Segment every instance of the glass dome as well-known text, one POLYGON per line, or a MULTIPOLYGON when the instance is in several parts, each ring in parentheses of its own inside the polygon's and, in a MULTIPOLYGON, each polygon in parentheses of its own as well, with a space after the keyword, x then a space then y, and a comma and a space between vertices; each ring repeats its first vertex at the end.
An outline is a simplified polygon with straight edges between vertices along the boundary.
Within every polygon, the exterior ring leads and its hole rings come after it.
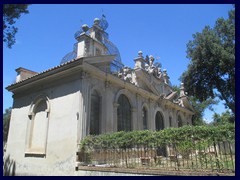
POLYGON ((122 63, 120 53, 117 47, 108 39, 108 35, 105 33, 103 36, 103 42, 102 42, 107 48, 107 54, 110 55, 115 55, 115 58, 114 59, 110 65, 110 69, 112 73, 114 72, 121 71, 119 70, 125 66, 122 63))
POLYGON ((75 43, 73 47, 73 51, 66 54, 62 59, 60 63, 61 64, 65 63, 72 60, 73 59, 77 57, 77 43, 75 43))
MULTIPOLYGON (((95 23, 96 26, 96 24, 100 27, 99 34, 101 34, 102 38, 99 39, 101 39, 101 43, 105 45, 107 49, 107 55, 115 55, 115 57, 111 64, 110 65, 110 69, 112 73, 119 71, 125 66, 122 63, 120 54, 118 49, 109 39, 108 35, 105 31, 108 27, 108 23, 104 14, 101 18, 100 20, 97 18, 95 18, 94 21, 98 20, 99 22, 100 23, 95 23)), ((66 54, 62 59, 60 63, 61 64, 62 64, 71 60, 77 57, 77 43, 75 43, 73 49, 73 51, 66 54)), ((78 30, 74 35, 75 39, 79 39, 78 38, 83 32, 83 30, 78 30)), ((86 32, 87 34, 90 32, 86 32)))
POLYGON ((105 31, 108 27, 108 23, 104 14, 103 13, 101 20, 100 18, 100 22, 99 26, 105 31))

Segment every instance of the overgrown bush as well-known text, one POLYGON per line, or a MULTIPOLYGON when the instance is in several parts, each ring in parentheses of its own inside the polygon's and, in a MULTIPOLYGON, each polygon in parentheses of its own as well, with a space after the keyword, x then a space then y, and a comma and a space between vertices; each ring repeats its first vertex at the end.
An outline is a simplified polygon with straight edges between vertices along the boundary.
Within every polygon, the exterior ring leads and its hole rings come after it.
POLYGON ((95 136, 91 135, 85 137, 80 143, 81 150, 87 151, 93 149, 103 148, 108 149, 115 149, 119 148, 123 149, 135 146, 152 147, 158 147, 159 145, 174 144, 181 150, 185 151, 196 147, 204 149, 206 147, 205 144, 209 144, 210 142, 219 141, 221 142, 226 141, 235 141, 235 124, 228 124, 220 126, 184 126, 180 128, 167 128, 163 130, 159 131, 152 131, 148 130, 138 131, 123 132, 123 131, 119 132, 103 134, 95 136))

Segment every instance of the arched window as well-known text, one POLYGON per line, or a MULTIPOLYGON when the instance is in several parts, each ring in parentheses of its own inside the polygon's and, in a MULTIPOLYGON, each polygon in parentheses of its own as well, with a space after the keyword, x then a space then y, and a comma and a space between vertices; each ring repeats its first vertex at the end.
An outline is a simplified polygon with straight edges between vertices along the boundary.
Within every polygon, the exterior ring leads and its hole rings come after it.
POLYGON ((32 104, 30 108, 29 116, 30 120, 29 119, 28 129, 27 148, 25 155, 26 156, 31 156, 44 157, 46 153, 47 138, 48 130, 49 110, 49 106, 48 99, 45 97, 40 96, 42 97, 37 98, 32 104))
POLYGON ((90 120, 90 132, 88 132, 92 135, 96 135, 100 134, 100 104, 101 99, 96 90, 95 89, 91 95, 91 103, 90 120))
POLYGON ((156 114, 155 118, 156 128, 157 131, 160 130, 164 129, 164 120, 162 115, 160 111, 159 110, 156 114))
POLYGON ((172 127, 172 118, 173 117, 169 116, 169 127, 172 127))
POLYGON ((143 117, 143 130, 146 130, 147 128, 147 111, 146 107, 143 107, 142 115, 143 117))
POLYGON ((125 95, 121 94, 118 99, 118 103, 119 105, 117 111, 117 130, 120 131, 131 131, 131 106, 128 99, 125 95))
MULTIPOLYGON (((164 119, 162 114, 159 110, 156 114, 155 119, 156 131, 163 130, 164 128, 164 119)), ((165 156, 166 158, 167 152, 166 146, 162 145, 164 146, 161 146, 157 147, 156 152, 157 150, 157 156, 165 156)))
POLYGON ((47 109, 47 105, 45 101, 43 100, 39 102, 35 109, 35 116, 33 122, 34 120, 34 126, 32 128, 32 139, 31 146, 35 148, 40 148, 45 146, 44 143, 45 145, 44 133, 43 129, 47 128, 43 126, 46 126, 47 114, 45 110, 47 109))
POLYGON ((180 115, 178 115, 178 127, 182 127, 183 123, 182 125, 182 120, 180 115))

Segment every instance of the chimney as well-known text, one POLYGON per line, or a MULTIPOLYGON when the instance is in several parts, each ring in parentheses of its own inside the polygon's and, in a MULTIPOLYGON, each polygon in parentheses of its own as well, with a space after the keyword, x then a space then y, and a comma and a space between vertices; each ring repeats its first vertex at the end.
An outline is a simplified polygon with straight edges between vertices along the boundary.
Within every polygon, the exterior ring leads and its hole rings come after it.
POLYGON ((23 80, 33 76, 39 73, 23 68, 21 67, 17 68, 15 71, 17 72, 16 83, 23 80))

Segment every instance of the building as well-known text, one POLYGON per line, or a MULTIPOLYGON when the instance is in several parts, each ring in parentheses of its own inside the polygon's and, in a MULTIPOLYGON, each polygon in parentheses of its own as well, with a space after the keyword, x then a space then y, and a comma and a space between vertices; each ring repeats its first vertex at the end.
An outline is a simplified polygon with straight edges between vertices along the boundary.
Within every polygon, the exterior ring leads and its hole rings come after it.
POLYGON ((16 165, 16 174, 55 175, 73 175, 75 170, 76 158, 76 154, 80 140, 87 135, 111 132, 149 129, 154 131, 163 129, 169 127, 179 127, 183 125, 190 124, 194 111, 185 93, 183 83, 179 94, 173 90, 166 70, 161 70, 160 64, 154 64, 154 56, 144 58, 143 54, 140 50, 134 60, 136 66, 132 69, 123 65, 118 50, 114 44, 109 41, 108 34, 104 31, 107 29, 108 23, 103 15, 101 19, 95 18, 93 26, 90 28, 86 25, 82 25, 82 31, 78 31, 75 35, 77 41, 72 52, 68 53, 62 60, 60 65, 39 73, 23 68, 16 69, 17 73, 16 82, 8 86, 6 89, 12 92, 14 101, 13 104, 10 128, 8 139, 6 154, 16 165))

